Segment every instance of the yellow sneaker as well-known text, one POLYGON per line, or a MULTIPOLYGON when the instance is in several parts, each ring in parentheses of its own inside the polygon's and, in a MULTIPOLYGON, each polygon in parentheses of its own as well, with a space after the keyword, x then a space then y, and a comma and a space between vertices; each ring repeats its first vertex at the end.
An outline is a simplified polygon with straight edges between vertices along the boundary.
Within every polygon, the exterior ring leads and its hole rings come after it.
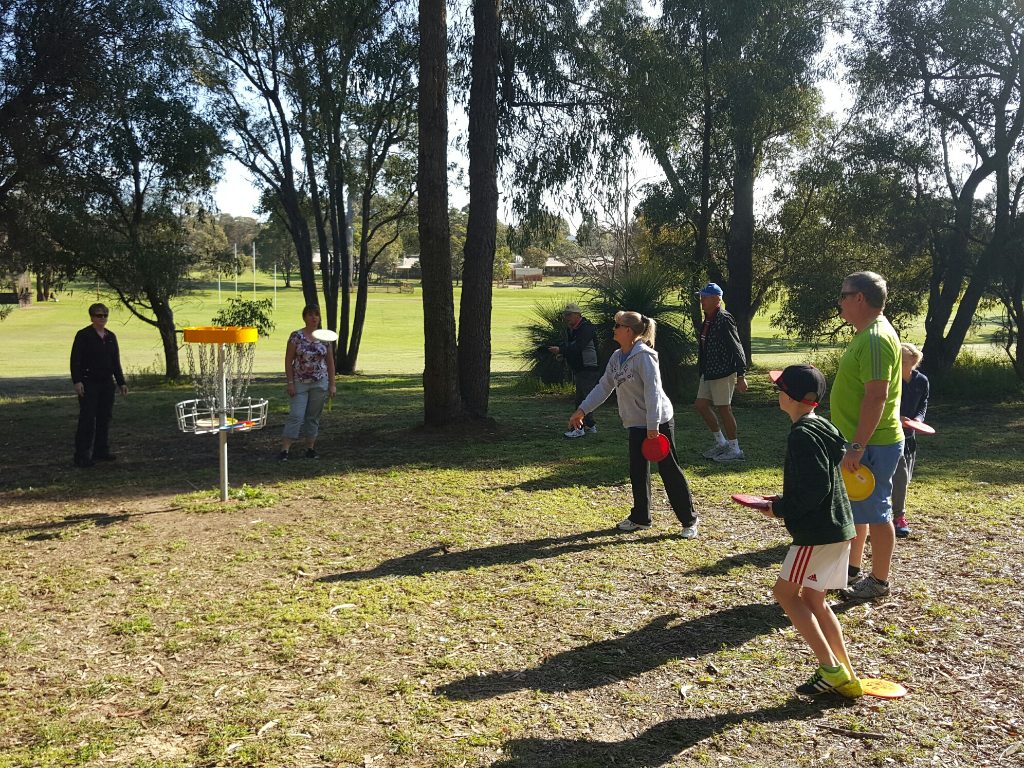
POLYGON ((859 680, 849 672, 845 665, 841 664, 836 667, 819 666, 807 682, 797 687, 797 692, 804 695, 818 695, 822 693, 834 692, 849 698, 855 698, 863 694, 859 680))

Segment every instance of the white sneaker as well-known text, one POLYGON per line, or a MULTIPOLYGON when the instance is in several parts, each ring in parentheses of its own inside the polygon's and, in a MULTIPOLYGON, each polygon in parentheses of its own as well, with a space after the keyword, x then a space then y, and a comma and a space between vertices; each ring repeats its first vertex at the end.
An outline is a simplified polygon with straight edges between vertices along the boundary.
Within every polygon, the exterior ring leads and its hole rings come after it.
POLYGON ((597 425, 593 425, 595 426, 584 427, 584 431, 589 434, 595 434, 599 431, 597 425))
POLYGON ((682 527, 681 537, 684 539, 695 539, 698 534, 698 521, 696 518, 691 525, 682 527))
POLYGON ((715 462, 724 462, 744 460, 745 458, 743 451, 739 448, 726 446, 723 450, 712 457, 715 462))
POLYGON ((616 527, 620 530, 625 531, 632 531, 648 529, 651 527, 649 524, 645 525, 636 523, 627 517, 627 518, 618 523, 616 527))
POLYGON ((728 448, 728 443, 716 444, 705 450, 702 454, 703 458, 713 459, 715 456, 728 448))
POLYGON ((580 438, 584 437, 586 433, 582 427, 577 429, 573 429, 565 432, 564 435, 567 438, 580 438))

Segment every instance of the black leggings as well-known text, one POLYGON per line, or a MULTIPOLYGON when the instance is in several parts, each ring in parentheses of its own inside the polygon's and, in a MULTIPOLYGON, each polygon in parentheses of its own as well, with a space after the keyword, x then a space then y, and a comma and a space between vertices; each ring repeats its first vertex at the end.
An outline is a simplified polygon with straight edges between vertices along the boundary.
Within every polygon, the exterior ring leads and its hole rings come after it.
MULTIPOLYGON (((670 454, 657 465, 671 506, 679 521, 685 526, 693 525, 697 518, 687 480, 680 466, 676 455, 674 435, 674 418, 659 426, 659 431, 667 437, 670 443, 670 454)), ((647 429, 643 427, 632 427, 628 429, 629 437, 630 474, 633 496, 633 506, 629 519, 635 523, 643 525, 651 525, 650 507, 651 487, 650 462, 642 455, 642 445, 647 436, 647 429)))

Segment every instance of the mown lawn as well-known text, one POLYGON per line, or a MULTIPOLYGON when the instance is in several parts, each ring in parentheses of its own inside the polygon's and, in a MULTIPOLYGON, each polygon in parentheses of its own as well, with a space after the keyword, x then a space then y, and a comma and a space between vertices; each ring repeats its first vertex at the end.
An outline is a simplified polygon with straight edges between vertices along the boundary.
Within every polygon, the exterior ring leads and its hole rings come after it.
MULTIPOLYGON (((19 377, 67 377, 70 347, 76 331, 88 324, 87 308, 92 301, 103 300, 113 309, 108 325, 119 337, 125 371, 132 375, 165 373, 163 353, 158 332, 97 291, 95 286, 78 282, 60 295, 60 303, 46 302, 15 310, 0 326, 0 343, 4 352, 4 363, 0 371, 0 392, 4 391, 4 380, 19 377)), ((416 373, 423 370, 423 325, 421 289, 417 286, 412 294, 371 292, 358 365, 360 372, 371 375, 416 373)), ((517 355, 523 351, 524 335, 520 327, 529 321, 536 303, 580 301, 585 290, 553 278, 533 289, 495 288, 493 295, 492 332, 492 370, 502 372, 520 371, 522 364, 517 355)), ((299 288, 279 289, 273 318, 277 326, 270 338, 260 340, 255 351, 255 371, 265 373, 282 371, 287 336, 301 325, 302 294, 299 288)), ((774 308, 756 316, 752 331, 753 362, 766 370, 806 360, 806 347, 787 340, 770 322, 774 308)), ((192 292, 173 303, 177 326, 208 325, 220 307, 216 282, 195 281, 192 292)), ((1005 357, 1001 350, 991 344, 993 320, 981 318, 968 340, 968 347, 979 354, 1005 357)), ((272 299, 274 294, 272 282, 260 275, 256 297, 272 299)), ((923 341, 923 318, 905 333, 905 339, 919 343, 923 341)), ((251 274, 239 281, 239 296, 252 298, 251 274)), ((234 283, 224 282, 220 298, 225 303, 234 293, 234 283)), ((183 348, 179 359, 184 373, 188 370, 187 352, 183 348)), ((456 309, 461 298, 461 288, 455 287, 456 309)))
POLYGON ((257 383, 256 390, 275 399, 270 428, 230 440, 233 501, 217 504, 215 438, 177 434, 171 404, 191 396, 187 388, 137 390, 116 405, 115 464, 75 471, 69 459, 76 404, 57 383, 51 391, 9 388, 0 412, 0 766, 562 766, 1020 765, 1024 755, 1020 644, 1024 614, 1019 588, 1024 528, 1024 404, 935 404, 929 417, 939 434, 922 441, 910 509, 913 537, 898 544, 891 599, 842 611, 842 619, 860 674, 898 679, 911 691, 903 701, 798 700, 791 689, 812 671, 812 659, 771 599, 770 589, 787 543, 784 530, 728 502, 729 494, 777 489, 787 422, 763 381, 737 408, 747 463, 721 467, 698 458, 706 439, 687 407, 678 408, 681 455, 702 516, 700 539, 684 542, 659 492, 655 527, 639 535, 610 530, 629 508, 624 439, 611 404, 599 412, 600 434, 575 442, 560 437, 572 403, 561 393, 530 393, 504 374, 496 378, 491 407, 497 425, 438 434, 422 428, 418 377, 364 377, 343 382, 325 425, 321 461, 274 461, 284 407, 277 382, 257 383))

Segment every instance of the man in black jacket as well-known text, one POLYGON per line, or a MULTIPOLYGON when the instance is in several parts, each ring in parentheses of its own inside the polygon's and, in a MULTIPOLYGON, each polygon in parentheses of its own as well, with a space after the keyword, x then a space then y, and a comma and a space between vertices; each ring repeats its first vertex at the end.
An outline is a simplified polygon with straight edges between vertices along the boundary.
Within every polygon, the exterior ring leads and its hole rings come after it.
POLYGON ((700 334, 698 352, 700 379, 695 407, 715 439, 715 444, 703 452, 703 456, 720 462, 742 460, 745 456, 739 446, 737 435, 737 424, 731 408, 731 402, 734 391, 747 392, 745 372, 747 363, 734 318, 722 306, 723 291, 716 283, 709 283, 697 293, 704 315, 704 320, 700 334))
POLYGON ((88 307, 92 324, 77 332, 71 351, 70 364, 73 385, 79 399, 80 411, 75 440, 74 464, 80 467, 92 467, 96 460, 109 461, 115 458, 110 451, 108 436, 115 394, 115 382, 123 396, 128 392, 120 362, 118 344, 114 333, 106 329, 109 310, 104 304, 97 303, 88 307))
MULTIPOLYGON (((575 303, 566 304, 563 314, 568 329, 567 342, 561 345, 548 347, 551 354, 561 354, 573 372, 575 388, 575 406, 579 406, 600 379, 600 371, 598 363, 596 332, 592 323, 582 316, 582 309, 575 303)), ((598 431, 593 414, 586 414, 582 428, 571 429, 563 434, 568 438, 579 438, 598 431)))

